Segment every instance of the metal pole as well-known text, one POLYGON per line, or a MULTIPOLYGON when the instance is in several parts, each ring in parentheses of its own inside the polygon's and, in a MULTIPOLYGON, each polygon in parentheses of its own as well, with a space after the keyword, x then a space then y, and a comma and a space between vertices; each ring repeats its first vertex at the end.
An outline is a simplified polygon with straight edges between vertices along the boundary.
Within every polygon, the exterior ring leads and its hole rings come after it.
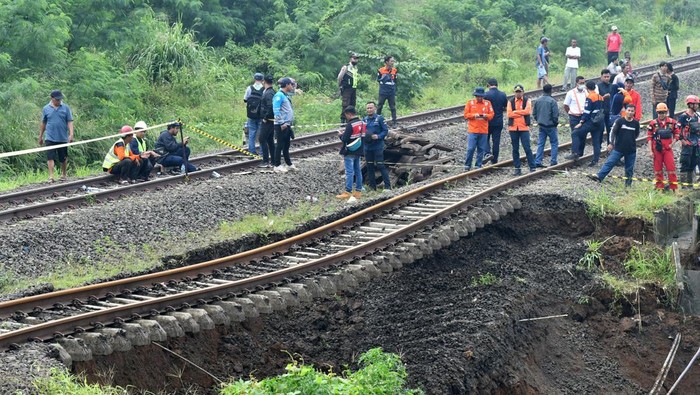
POLYGON ((184 169, 186 179, 188 176, 188 166, 186 154, 186 147, 184 139, 183 127, 181 123, 180 126, 180 134, 182 146, 183 162, 184 169))

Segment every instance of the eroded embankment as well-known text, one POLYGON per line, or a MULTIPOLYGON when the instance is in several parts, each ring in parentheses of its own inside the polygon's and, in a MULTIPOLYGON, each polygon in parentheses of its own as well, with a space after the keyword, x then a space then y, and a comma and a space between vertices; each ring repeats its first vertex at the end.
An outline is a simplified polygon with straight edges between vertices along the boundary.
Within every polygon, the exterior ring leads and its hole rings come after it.
MULTIPOLYGON (((642 332, 630 317, 636 313, 629 302, 620 302, 588 272, 575 268, 585 250, 584 239, 602 239, 614 228, 616 236, 606 251, 611 265, 622 259, 633 238, 640 238, 646 227, 638 221, 611 221, 598 231, 586 216, 583 204, 553 195, 521 196, 524 208, 428 257, 354 290, 330 298, 222 328, 168 341, 165 345, 220 378, 275 375, 281 373, 291 353, 308 363, 341 371, 346 364, 351 367, 360 353, 377 346, 401 354, 407 366, 411 385, 423 388, 428 394, 501 393, 641 393, 650 388, 677 331, 683 332, 683 339, 668 379, 675 379, 700 343, 700 319, 686 319, 665 309, 656 289, 641 290, 642 332), (519 319, 569 313, 568 317, 526 322, 519 319)), ((93 380, 171 393, 189 388, 208 388, 212 393, 213 379, 185 362, 152 345, 74 365, 77 371, 84 371, 93 380)), ((689 393, 700 385, 700 377, 686 377, 680 393, 689 393)))

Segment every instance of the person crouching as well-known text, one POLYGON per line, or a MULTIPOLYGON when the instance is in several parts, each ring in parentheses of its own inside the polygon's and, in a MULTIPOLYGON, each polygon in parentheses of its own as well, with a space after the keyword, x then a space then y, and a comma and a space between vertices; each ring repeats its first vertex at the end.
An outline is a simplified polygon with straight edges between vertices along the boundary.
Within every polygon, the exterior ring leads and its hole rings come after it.
POLYGON ((336 196, 336 198, 345 199, 352 197, 358 199, 361 197, 362 183, 363 183, 360 163, 360 159, 363 153, 362 141, 365 135, 365 123, 357 117, 355 106, 349 106, 344 109, 344 114, 347 122, 344 130, 339 131, 339 137, 343 144, 339 153, 344 156, 344 163, 346 180, 345 185, 345 192, 336 196), (355 190, 353 193, 353 180, 355 180, 355 190))
POLYGON ((120 130, 122 137, 117 140, 112 146, 106 155, 102 166, 104 171, 116 176, 118 183, 123 184, 134 183, 136 178, 142 170, 143 162, 139 155, 131 153, 130 144, 133 138, 133 130, 131 126, 125 125, 120 130))

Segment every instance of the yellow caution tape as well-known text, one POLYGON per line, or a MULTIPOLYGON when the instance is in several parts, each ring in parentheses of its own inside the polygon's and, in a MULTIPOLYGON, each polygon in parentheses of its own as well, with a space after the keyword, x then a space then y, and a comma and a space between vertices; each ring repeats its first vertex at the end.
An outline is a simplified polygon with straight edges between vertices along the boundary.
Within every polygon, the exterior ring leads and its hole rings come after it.
POLYGON ((186 127, 191 130, 198 134, 210 139, 218 143, 228 147, 238 152, 251 157, 255 159, 262 159, 262 157, 236 145, 226 141, 222 139, 212 135, 196 127, 187 124, 178 119, 178 122, 182 124, 183 127, 186 127))

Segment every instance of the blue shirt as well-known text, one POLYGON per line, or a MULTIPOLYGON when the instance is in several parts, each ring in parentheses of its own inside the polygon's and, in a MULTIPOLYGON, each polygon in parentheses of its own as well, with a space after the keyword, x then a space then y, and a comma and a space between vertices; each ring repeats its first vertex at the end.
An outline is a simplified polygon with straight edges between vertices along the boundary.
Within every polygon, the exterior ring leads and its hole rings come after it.
POLYGON ((42 109, 42 123, 45 124, 45 141, 58 142, 68 142, 69 138, 68 122, 72 122, 73 118, 72 113, 68 105, 62 103, 59 107, 55 108, 49 103, 42 109))
POLYGON ((388 132, 388 127, 383 117, 383 116, 375 114, 373 117, 366 116, 363 120, 365 123, 365 151, 384 150, 384 140, 388 132), (371 136, 376 134, 379 137, 376 139, 372 139, 371 136))
POLYGON ((287 95, 280 89, 273 97, 272 103, 274 116, 274 124, 279 125, 286 124, 291 125, 294 117, 294 114, 291 102, 287 95))

